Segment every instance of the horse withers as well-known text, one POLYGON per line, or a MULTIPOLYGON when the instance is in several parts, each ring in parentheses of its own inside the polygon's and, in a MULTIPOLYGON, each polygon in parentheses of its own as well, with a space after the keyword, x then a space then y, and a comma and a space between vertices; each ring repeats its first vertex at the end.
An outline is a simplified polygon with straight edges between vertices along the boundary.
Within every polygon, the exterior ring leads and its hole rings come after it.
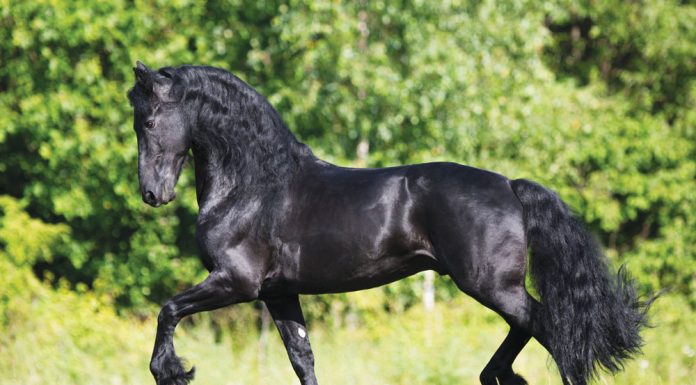
POLYGON ((150 367, 158 385, 186 385, 193 377, 193 369, 186 371, 174 350, 172 333, 183 316, 252 300, 264 300, 280 333, 294 369, 303 385, 317 384, 313 356, 298 296, 304 294, 332 293, 359 290, 382 285, 428 269, 450 276, 458 288, 505 318, 511 330, 480 375, 482 385, 527 383, 512 370, 512 363, 532 336, 552 354, 564 384, 585 385, 599 367, 616 372, 624 360, 640 350, 640 330, 645 324, 645 305, 637 300, 633 286, 624 273, 612 274, 597 244, 554 192, 525 179, 511 180, 496 173, 452 163, 433 163, 378 169, 361 169, 338 167, 316 158, 308 147, 298 141, 266 99, 234 75, 221 69, 201 66, 164 67, 154 72, 138 61, 135 68, 136 83, 128 95, 134 110, 134 126, 138 141, 140 189, 144 202, 156 207, 174 199, 174 188, 189 150, 193 153, 199 214, 195 231, 203 263, 210 273, 203 282, 169 299, 159 313, 156 339, 150 367), (525 287, 528 248, 532 253, 530 271, 542 301, 530 297, 525 287))

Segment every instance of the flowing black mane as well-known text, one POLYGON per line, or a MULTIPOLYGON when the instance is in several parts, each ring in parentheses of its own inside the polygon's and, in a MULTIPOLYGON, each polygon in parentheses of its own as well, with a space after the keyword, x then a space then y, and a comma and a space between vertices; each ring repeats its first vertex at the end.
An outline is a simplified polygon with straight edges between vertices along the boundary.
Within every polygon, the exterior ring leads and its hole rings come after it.
POLYGON ((186 66, 181 68, 176 72, 182 79, 185 86, 183 101, 187 106, 185 110, 195 115, 198 122, 193 138, 193 153, 198 162, 203 161, 211 167, 221 168, 227 171, 233 186, 242 185, 248 187, 260 184, 272 184, 293 175, 302 158, 312 156, 311 150, 305 145, 299 142, 286 126, 277 112, 266 99, 237 77, 223 70, 210 67, 186 66))

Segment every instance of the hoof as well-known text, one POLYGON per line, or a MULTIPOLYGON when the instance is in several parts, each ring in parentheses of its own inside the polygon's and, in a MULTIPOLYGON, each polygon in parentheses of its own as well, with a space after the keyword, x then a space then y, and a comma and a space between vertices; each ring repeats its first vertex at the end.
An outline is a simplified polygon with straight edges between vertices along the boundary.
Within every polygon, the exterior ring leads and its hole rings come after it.
POLYGON ((188 371, 185 370, 181 360, 173 354, 169 354, 154 360, 151 363, 151 371, 156 381, 156 385, 186 385, 194 378, 195 368, 193 367, 188 371))
POLYGON ((161 378, 157 377, 157 385, 186 385, 193 380, 195 373, 195 367, 193 367, 188 371, 183 371, 183 367, 179 373, 170 373, 161 377, 161 378))

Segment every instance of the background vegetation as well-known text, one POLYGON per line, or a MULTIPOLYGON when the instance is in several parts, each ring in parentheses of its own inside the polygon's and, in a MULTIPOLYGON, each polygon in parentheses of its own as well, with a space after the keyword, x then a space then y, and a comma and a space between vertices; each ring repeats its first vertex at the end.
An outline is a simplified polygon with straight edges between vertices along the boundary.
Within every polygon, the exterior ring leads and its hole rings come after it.
MULTIPOLYGON (((646 354, 612 382, 629 384, 692 383, 696 377, 696 249, 695 181, 696 173, 696 7, 691 1, 662 0, 622 1, 352 1, 92 1, 0 1, 0 371, 2 384, 115 384, 151 382, 147 369, 158 303, 204 277, 193 237, 196 207, 191 166, 181 178, 177 203, 155 211, 141 203, 138 191, 132 113, 124 94, 133 84, 132 67, 137 58, 154 67, 192 63, 220 66, 232 71, 268 97, 300 139, 311 145, 317 154, 338 164, 373 167, 448 159, 538 181, 558 191, 600 238, 614 264, 626 263, 644 292, 671 289, 652 311, 656 328, 647 332, 646 354)), ((435 280, 437 306, 428 312, 421 307, 422 275, 382 288, 359 293, 302 298, 317 353, 320 382, 336 384, 436 384, 475 383, 477 374, 504 336, 507 327, 493 314, 460 295, 446 279, 435 280)), ((194 317, 179 329, 178 350, 201 368, 198 383, 261 384, 294 382, 277 336, 268 337, 268 319, 259 303, 194 317)), ((517 364, 533 383, 557 383, 557 377, 538 344, 527 348, 517 364)))

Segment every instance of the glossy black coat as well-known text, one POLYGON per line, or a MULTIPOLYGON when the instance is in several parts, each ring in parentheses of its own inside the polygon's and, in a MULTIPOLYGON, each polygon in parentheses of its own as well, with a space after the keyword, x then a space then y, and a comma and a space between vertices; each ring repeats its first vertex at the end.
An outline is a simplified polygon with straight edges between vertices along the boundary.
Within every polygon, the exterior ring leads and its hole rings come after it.
POLYGON ((356 169, 339 167, 317 159, 308 147, 296 140, 267 101, 247 85, 226 71, 208 67, 166 67, 154 72, 138 62, 135 69, 136 85, 128 94, 135 111, 134 127, 138 138, 140 189, 145 202, 155 207, 173 200, 175 185, 189 148, 194 156, 199 213, 196 232, 203 262, 210 273, 206 281, 168 300, 160 313, 151 369, 158 384, 184 384, 193 378, 193 370, 186 372, 173 350, 172 335, 179 320, 189 314, 258 299, 265 301, 284 341, 292 364, 302 384, 316 384, 313 357, 298 298, 300 294, 344 292, 376 287, 428 269, 450 276, 459 288, 505 318, 512 330, 480 376, 484 385, 525 383, 512 370, 512 362, 532 335, 556 358, 564 383, 584 384, 597 365, 613 370, 641 344, 637 333, 644 320, 629 285, 611 276, 595 243, 555 194, 532 182, 510 179, 495 173, 452 163, 434 163, 378 169, 356 169), (536 258, 531 270, 545 304, 538 303, 525 289, 528 241, 536 258))

